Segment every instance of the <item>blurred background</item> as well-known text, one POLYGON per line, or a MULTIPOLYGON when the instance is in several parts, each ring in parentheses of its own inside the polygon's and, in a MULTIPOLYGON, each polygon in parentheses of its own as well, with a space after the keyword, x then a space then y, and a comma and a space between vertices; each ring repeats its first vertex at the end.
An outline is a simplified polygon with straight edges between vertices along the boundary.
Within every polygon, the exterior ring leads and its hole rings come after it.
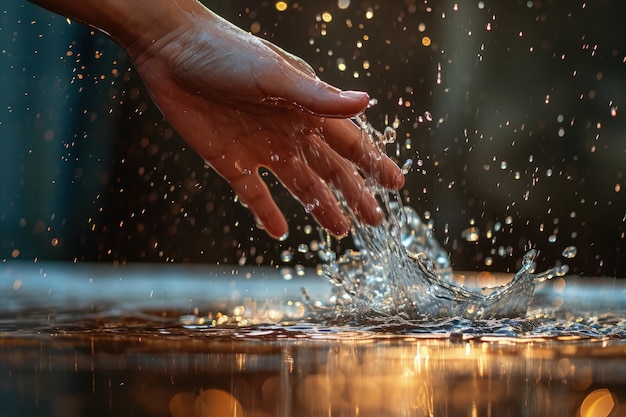
MULTIPOLYGON (((432 227, 457 270, 516 271, 526 249, 539 249, 539 270, 565 261, 576 275, 626 277, 626 180, 626 34, 619 1, 569 2, 520 0, 508 1, 435 2, 404 0, 381 2, 347 0, 259 1, 210 1, 210 8, 240 27, 270 41, 308 61, 322 79, 343 89, 367 90, 380 103, 366 113, 374 128, 397 127, 398 141, 387 150, 400 163, 413 158, 403 197, 432 227), (560 253, 569 246, 577 247, 577 257, 564 260, 560 253)), ((11 0, 0 6, 0 136, 4 150, 0 154, 0 258, 108 262, 188 262, 251 265, 299 265, 311 268, 320 262, 313 251, 297 251, 298 246, 320 240, 313 221, 279 184, 269 184, 290 221, 290 238, 279 243, 257 230, 248 211, 236 202, 229 186, 202 161, 159 115, 125 53, 102 34, 21 0, 11 0)), ((335 243, 339 252, 353 246, 350 238, 335 243)))

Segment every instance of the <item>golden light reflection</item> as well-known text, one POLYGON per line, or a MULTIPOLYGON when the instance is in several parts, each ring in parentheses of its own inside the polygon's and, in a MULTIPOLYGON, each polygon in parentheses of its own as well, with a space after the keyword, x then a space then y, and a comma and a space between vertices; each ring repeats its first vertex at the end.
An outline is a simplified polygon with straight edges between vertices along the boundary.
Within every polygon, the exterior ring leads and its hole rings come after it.
MULTIPOLYGON (((280 369, 275 373, 248 374, 258 358, 258 352, 233 354, 228 369, 237 369, 231 390, 196 388, 195 394, 188 392, 173 393, 169 405, 172 417, 242 417, 268 417, 272 415, 296 415, 304 417, 340 415, 350 416, 407 415, 427 416, 437 415, 443 404, 457 415, 471 416, 504 415, 510 407, 525 407, 523 400, 529 395, 556 387, 563 403, 542 405, 553 411, 569 410, 564 415, 580 417, 618 417, 626 410, 619 402, 621 393, 605 389, 587 391, 595 382, 595 366, 576 355, 576 346, 532 345, 540 341, 515 343, 515 338, 492 336, 488 342, 483 337, 460 341, 423 339, 419 336, 403 337, 401 347, 380 338, 362 338, 356 333, 343 335, 341 343, 325 348, 316 341, 314 350, 304 345, 304 350, 290 348, 280 354, 280 369), (552 357, 543 355, 541 351, 552 351, 552 357)), ((612 354, 623 351, 621 347, 612 354)))
POLYGON ((225 391, 217 389, 208 389, 203 391, 197 396, 191 393, 185 392, 178 393, 171 398, 169 405, 170 412, 173 417, 244 417, 244 409, 237 399, 229 393, 225 391))
POLYGON ((617 401, 613 393, 607 389, 598 389, 587 395, 580 407, 580 417, 608 417, 618 405, 617 401))
POLYGON ((288 6, 286 2, 282 1, 277 1, 275 5, 276 10, 281 12, 286 10, 288 6))
POLYGON ((339 71, 346 71, 347 67, 345 59, 341 58, 338 58, 337 61, 337 67, 339 71))

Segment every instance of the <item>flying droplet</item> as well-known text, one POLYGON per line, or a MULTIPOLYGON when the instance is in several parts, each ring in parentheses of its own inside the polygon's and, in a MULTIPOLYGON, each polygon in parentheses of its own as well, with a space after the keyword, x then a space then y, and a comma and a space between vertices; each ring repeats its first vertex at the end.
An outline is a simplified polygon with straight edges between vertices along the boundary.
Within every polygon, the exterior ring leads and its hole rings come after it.
POLYGON ((283 262, 290 262, 293 258, 293 252, 290 250, 285 250, 281 251, 280 257, 283 262))
POLYGON ((281 270, 281 274, 284 280, 289 280, 293 279, 293 272, 291 268, 284 268, 281 270))
POLYGON ((480 232, 478 228, 474 227, 470 227, 462 231, 462 236, 466 241, 471 242, 475 242, 479 240, 480 236, 480 232))
POLYGON ((403 165, 401 169, 403 175, 407 175, 411 168, 413 163, 412 159, 407 159, 403 165))
POLYGON ((577 254, 577 248, 574 246, 567 246, 562 252, 562 256, 569 259, 574 258, 577 254))
POLYGON ((395 129, 390 126, 388 126, 384 129, 383 138, 383 142, 386 143, 394 143, 396 139, 396 133, 395 129))

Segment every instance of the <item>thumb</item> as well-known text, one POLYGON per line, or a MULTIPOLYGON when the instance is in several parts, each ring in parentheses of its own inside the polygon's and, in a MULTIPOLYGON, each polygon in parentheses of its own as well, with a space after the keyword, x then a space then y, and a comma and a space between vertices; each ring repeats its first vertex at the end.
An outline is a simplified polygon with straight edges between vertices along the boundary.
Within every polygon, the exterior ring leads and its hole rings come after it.
POLYGON ((270 96, 283 99, 296 104, 317 115, 333 117, 351 117, 365 110, 369 103, 369 95, 365 92, 348 90, 344 91, 322 81, 317 77, 313 68, 302 59, 285 51, 266 41, 266 45, 282 58, 285 65, 273 75, 279 75, 282 79, 278 80, 274 77, 267 77, 268 84, 263 88, 270 96))
POLYGON ((334 87, 316 78, 314 79, 308 77, 293 75, 273 89, 275 94, 279 97, 302 107, 316 115, 341 118, 350 117, 362 112, 367 108, 370 98, 366 92, 348 90, 344 91, 334 87))

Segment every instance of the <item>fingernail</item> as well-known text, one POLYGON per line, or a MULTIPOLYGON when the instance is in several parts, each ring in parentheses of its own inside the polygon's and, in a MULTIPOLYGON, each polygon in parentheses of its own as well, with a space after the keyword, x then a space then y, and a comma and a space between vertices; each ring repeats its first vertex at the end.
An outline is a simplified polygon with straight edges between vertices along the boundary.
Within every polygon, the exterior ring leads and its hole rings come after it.
POLYGON ((340 97, 345 98, 352 100, 363 100, 364 98, 368 98, 369 100, 369 96, 366 92, 358 91, 348 90, 346 91, 341 91, 340 93, 340 97))

